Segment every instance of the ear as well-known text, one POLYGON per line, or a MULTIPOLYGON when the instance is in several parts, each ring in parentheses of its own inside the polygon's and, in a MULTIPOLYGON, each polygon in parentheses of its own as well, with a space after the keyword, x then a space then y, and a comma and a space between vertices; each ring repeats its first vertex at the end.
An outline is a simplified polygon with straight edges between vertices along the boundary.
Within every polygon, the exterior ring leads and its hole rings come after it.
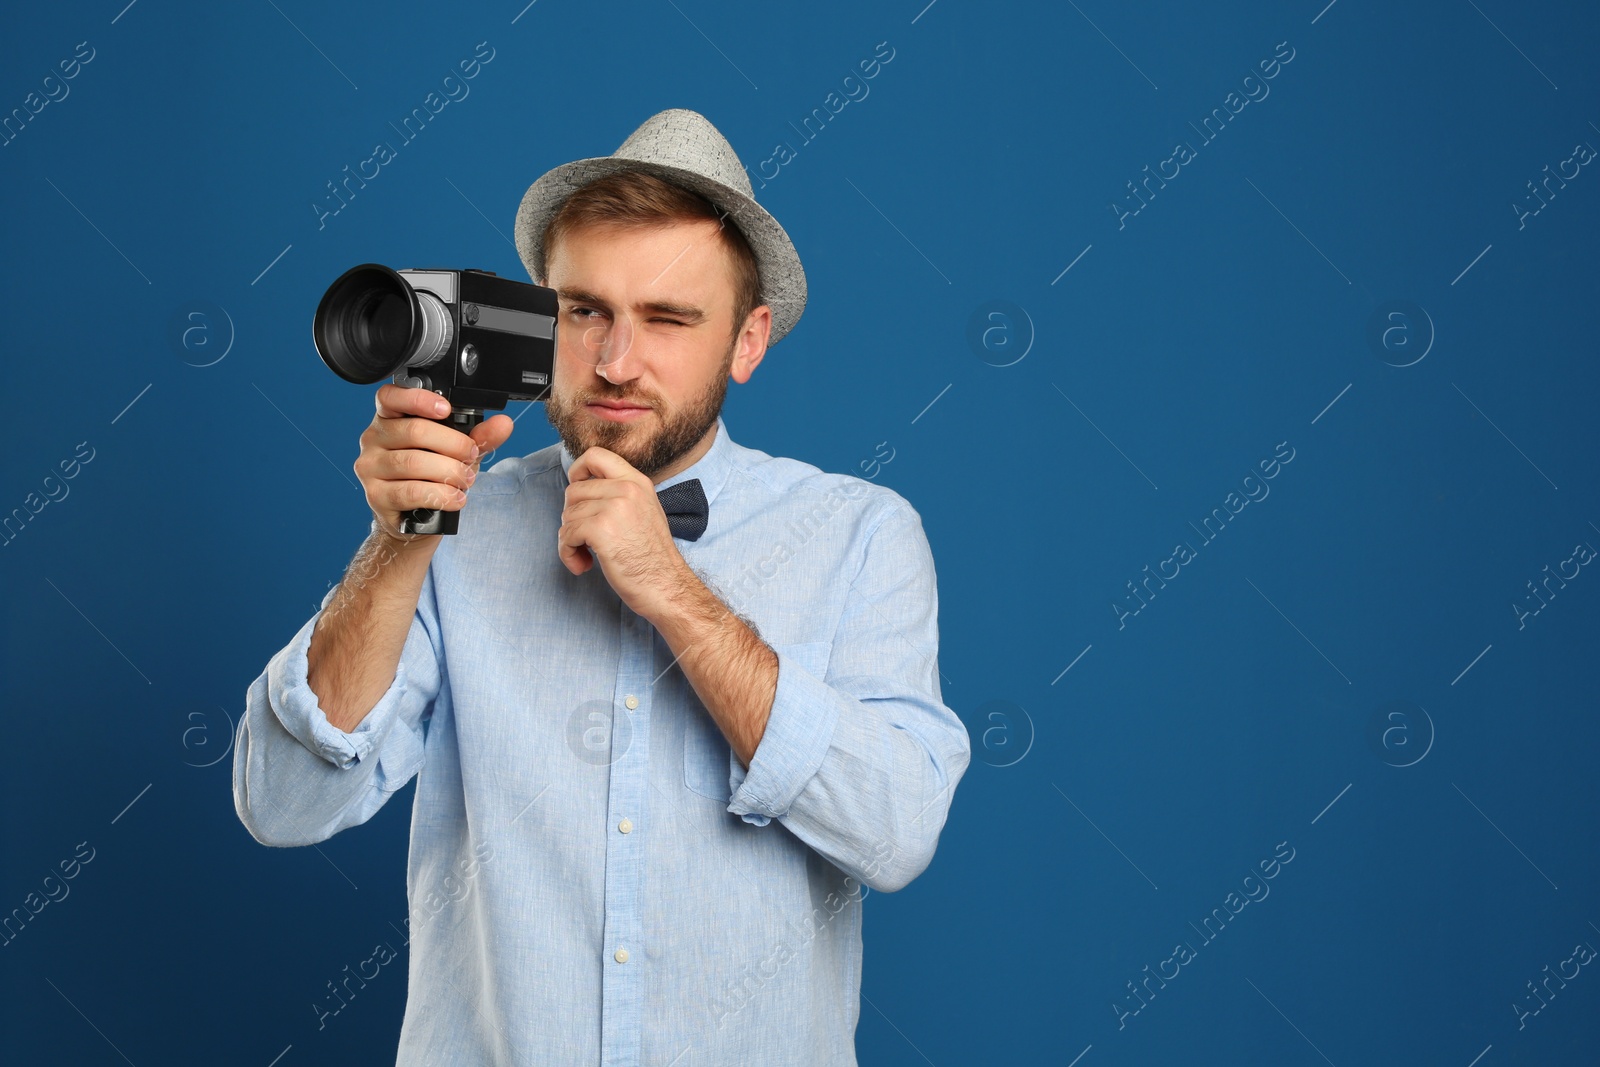
POLYGON ((735 354, 730 366, 730 376, 739 384, 746 383, 762 360, 768 347, 771 327, 771 310, 769 306, 763 305, 752 310, 736 342, 735 354))

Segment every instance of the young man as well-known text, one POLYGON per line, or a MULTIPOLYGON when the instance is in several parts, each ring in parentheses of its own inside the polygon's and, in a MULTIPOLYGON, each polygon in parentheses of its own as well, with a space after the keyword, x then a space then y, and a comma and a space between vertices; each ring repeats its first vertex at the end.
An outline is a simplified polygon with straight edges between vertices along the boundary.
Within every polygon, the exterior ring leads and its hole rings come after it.
POLYGON ((546 413, 562 442, 474 474, 478 459, 506 441, 512 420, 499 414, 465 435, 436 422, 435 394, 383 385, 356 466, 374 515, 373 530, 342 582, 249 689, 233 768, 236 811, 255 838, 268 845, 312 844, 365 820, 416 776, 408 876, 410 983, 398 1063, 853 1065, 861 970, 862 887, 897 890, 927 867, 970 752, 966 730, 940 694, 934 567, 917 511, 888 488, 734 444, 719 414, 729 378, 743 384, 804 309, 805 275, 784 229, 756 204, 734 150, 700 114, 676 109, 652 117, 611 156, 559 166, 530 186, 517 217, 518 248, 531 276, 559 293, 558 354, 546 413), (464 508, 457 536, 399 535, 399 512, 416 507, 464 508))

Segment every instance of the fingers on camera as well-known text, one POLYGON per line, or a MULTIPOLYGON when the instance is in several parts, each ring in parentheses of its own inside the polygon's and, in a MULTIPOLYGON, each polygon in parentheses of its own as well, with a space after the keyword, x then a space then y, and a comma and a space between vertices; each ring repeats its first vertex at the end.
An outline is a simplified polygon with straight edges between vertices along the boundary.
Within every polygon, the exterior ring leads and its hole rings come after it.
POLYGON ((463 463, 470 463, 476 458, 477 444, 470 436, 456 429, 425 419, 410 419, 401 425, 399 432, 402 445, 395 446, 428 450, 457 460, 463 463))
POLYGON ((438 394, 430 390, 418 388, 404 388, 388 383, 380 386, 375 395, 375 403, 379 415, 384 417, 419 416, 430 418, 441 417, 449 412, 449 404, 438 394))
MULTIPOLYGON (((423 418, 409 418, 386 420, 380 418, 375 426, 369 429, 370 443, 375 451, 394 454, 412 451, 431 452, 463 464, 471 464, 477 457, 477 444, 471 437, 455 429, 423 418)), ((369 443, 369 438, 363 434, 363 447, 369 443)))
POLYGON ((428 481, 395 482, 391 502, 393 509, 402 513, 416 508, 449 511, 460 510, 465 503, 466 495, 463 490, 443 483, 428 481))
POLYGON ((372 449, 367 449, 367 435, 363 435, 363 455, 357 464, 357 473, 383 483, 384 510, 396 517, 413 509, 455 511, 465 506, 466 491, 477 477, 476 463, 491 450, 492 437, 481 444, 471 436, 434 420, 449 412, 448 403, 430 390, 404 388, 390 384, 381 385, 376 394, 377 419, 370 430, 372 449))
POLYGON ((393 481, 437 482, 451 488, 465 490, 475 481, 476 473, 470 465, 430 451, 410 449, 391 451, 385 454, 381 476, 393 481))

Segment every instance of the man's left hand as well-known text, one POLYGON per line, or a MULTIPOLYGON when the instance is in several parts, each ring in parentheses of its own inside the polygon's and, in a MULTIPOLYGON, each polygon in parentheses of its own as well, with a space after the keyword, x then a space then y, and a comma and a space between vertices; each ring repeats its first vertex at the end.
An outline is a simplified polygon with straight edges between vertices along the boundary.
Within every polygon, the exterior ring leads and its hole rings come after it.
POLYGON ((572 462, 557 547, 561 561, 575 576, 587 572, 597 559, 608 582, 630 609, 650 620, 671 601, 687 574, 692 574, 672 538, 668 522, 651 480, 613 451, 595 445, 572 462))

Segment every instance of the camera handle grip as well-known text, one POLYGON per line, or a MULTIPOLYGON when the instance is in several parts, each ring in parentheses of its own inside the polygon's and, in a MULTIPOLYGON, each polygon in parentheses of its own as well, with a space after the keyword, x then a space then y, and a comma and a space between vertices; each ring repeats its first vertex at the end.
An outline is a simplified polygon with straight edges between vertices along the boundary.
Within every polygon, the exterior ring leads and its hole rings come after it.
MULTIPOLYGON (((432 534, 455 535, 458 531, 460 512, 444 510, 419 508, 400 513, 400 531, 406 534, 432 534)), ((483 421, 483 411, 479 408, 453 408, 448 416, 435 420, 464 434, 483 421)))

